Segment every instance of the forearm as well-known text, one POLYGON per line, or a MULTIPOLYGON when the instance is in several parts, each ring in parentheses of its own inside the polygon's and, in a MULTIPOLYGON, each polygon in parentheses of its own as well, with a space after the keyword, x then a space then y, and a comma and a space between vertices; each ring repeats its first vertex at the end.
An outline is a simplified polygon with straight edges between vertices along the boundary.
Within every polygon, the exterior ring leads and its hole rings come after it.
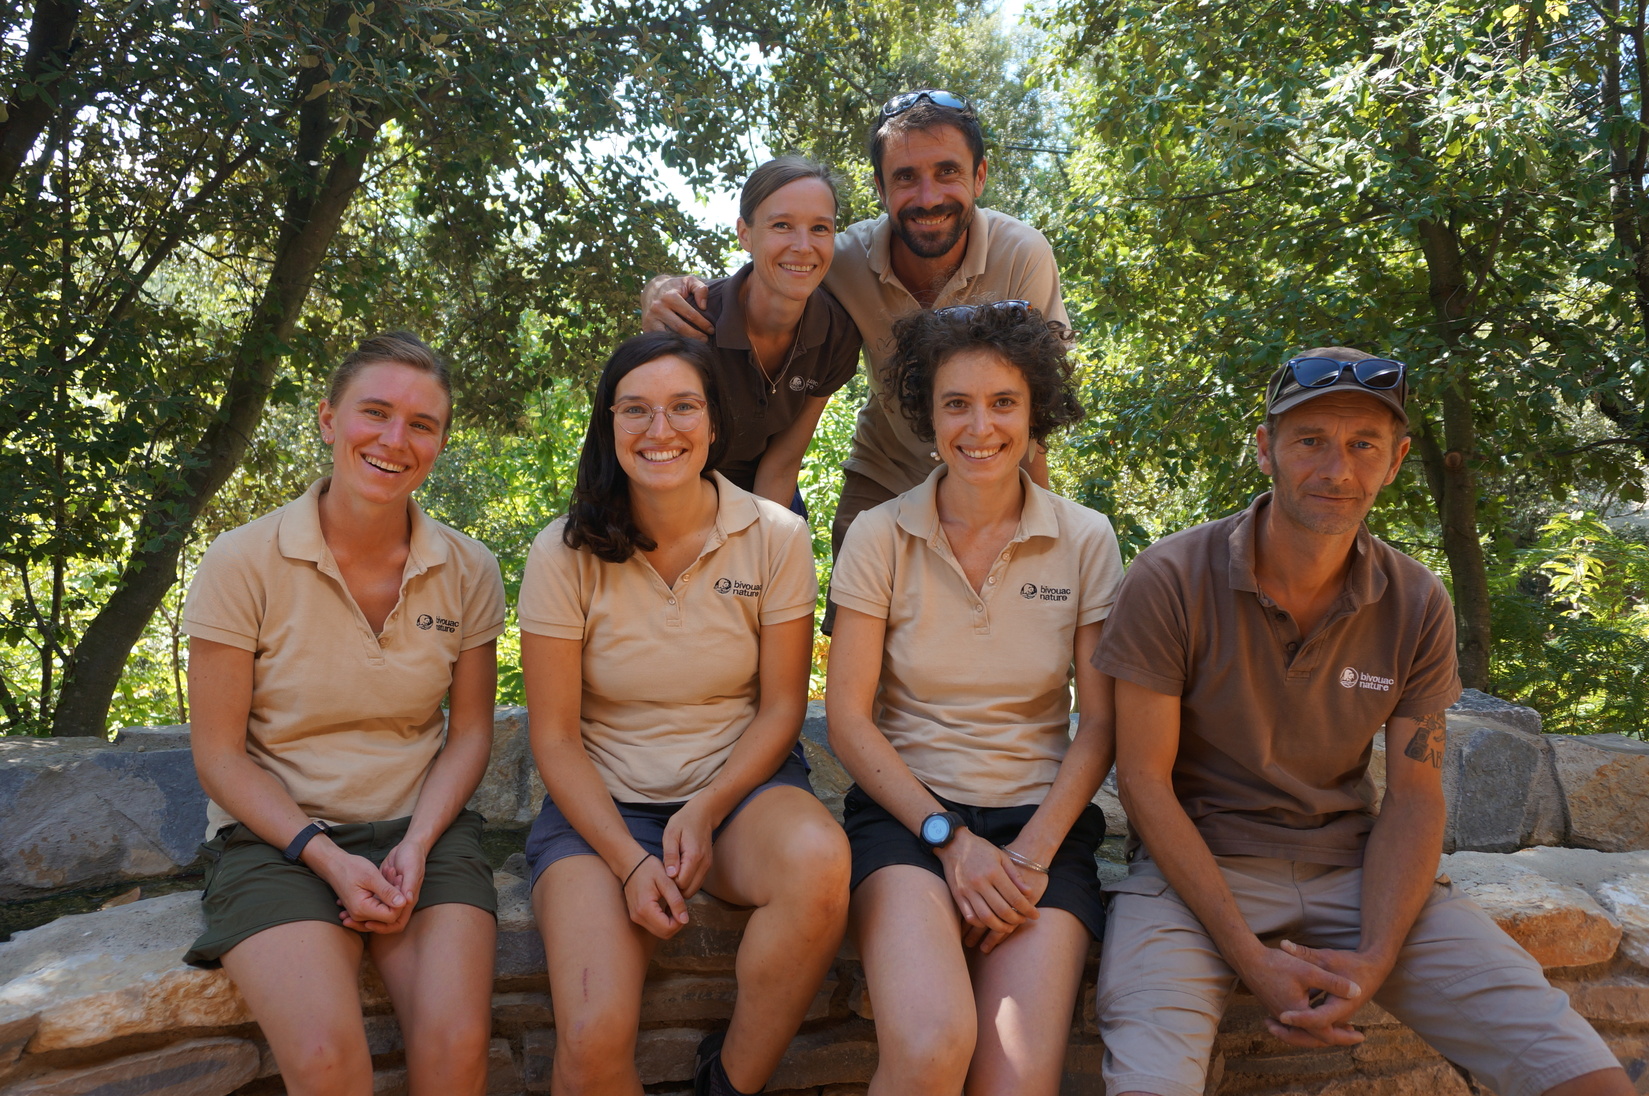
POLYGON ((729 756, 710 783, 693 797, 703 802, 714 825, 719 825, 748 794, 775 773, 796 743, 805 709, 805 700, 799 704, 788 701, 764 703, 741 734, 729 756))
POLYGON ((211 757, 196 756, 197 775, 206 795, 237 821, 267 843, 282 849, 311 821, 280 780, 255 762, 244 752, 211 757))
POLYGON ((795 496, 805 448, 794 452, 776 452, 776 441, 764 453, 757 467, 752 492, 788 508, 795 496))
POLYGON ((1227 961, 1240 973, 1248 961, 1263 946, 1249 927, 1204 839, 1182 807, 1168 782, 1124 780, 1122 787, 1124 805, 1131 824, 1166 879, 1206 929, 1227 961))
POLYGON ((616 876, 623 878, 646 852, 631 835, 581 741, 576 739, 534 745, 534 752, 540 774, 556 806, 584 840, 588 842, 616 876))
POLYGON ((1364 853, 1361 920, 1362 932, 1359 950, 1389 972, 1433 885, 1441 851, 1446 808, 1440 791, 1403 798, 1389 792, 1367 840, 1364 853))
POLYGON ((1083 810, 1090 804, 1111 765, 1113 755, 1110 714, 1109 709, 1103 713, 1085 714, 1079 722, 1077 733, 1045 798, 1013 843, 1026 855, 1042 864, 1048 864, 1083 810))
POLYGON ((419 794, 405 840, 414 843, 427 852, 453 822, 474 793, 484 774, 490 756, 491 728, 486 726, 456 736, 449 730, 447 742, 433 763, 419 794))
POLYGON ((933 813, 945 810, 943 806, 913 774, 892 745, 866 714, 839 716, 831 710, 829 721, 830 742, 840 761, 862 790, 913 832, 919 832, 921 821, 933 813))

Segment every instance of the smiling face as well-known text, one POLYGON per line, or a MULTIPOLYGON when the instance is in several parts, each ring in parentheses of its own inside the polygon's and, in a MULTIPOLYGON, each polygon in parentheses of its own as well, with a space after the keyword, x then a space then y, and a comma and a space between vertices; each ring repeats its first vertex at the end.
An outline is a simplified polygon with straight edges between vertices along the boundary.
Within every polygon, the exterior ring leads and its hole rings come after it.
POLYGON ((1276 516, 1300 530, 1333 537, 1355 532, 1371 509, 1381 488, 1392 482, 1411 443, 1401 436, 1394 416, 1377 399, 1347 391, 1327 393, 1278 416, 1273 431, 1262 425, 1256 435, 1258 464, 1273 480, 1273 503, 1276 516))
POLYGON ((337 404, 324 399, 317 414, 323 440, 333 448, 332 491, 345 490, 371 502, 390 503, 404 500, 424 481, 445 443, 451 403, 437 378, 422 369, 396 362, 377 362, 362 366, 340 394, 337 404))
POLYGON ((653 413, 644 432, 631 434, 623 428, 620 413, 607 412, 614 415, 614 438, 618 460, 634 491, 670 491, 694 484, 703 472, 714 435, 705 406, 707 398, 699 372, 686 361, 673 355, 651 360, 625 374, 616 384, 613 407, 641 406, 675 412, 678 420, 697 418, 685 428, 672 423, 669 413, 653 413))
POLYGON ((987 164, 981 159, 976 165, 965 135, 954 126, 945 125, 926 130, 912 130, 889 138, 883 148, 882 172, 876 186, 890 217, 894 232, 909 250, 922 259, 936 259, 947 255, 959 245, 973 218, 976 200, 984 191, 987 164))
POLYGON ((1029 446, 1031 419, 1029 386, 1022 371, 993 350, 981 347, 958 351, 945 360, 934 373, 932 416, 937 452, 952 474, 978 486, 1007 478, 1017 478, 1019 465, 1029 446))
POLYGON ((764 287, 786 299, 803 302, 818 287, 830 265, 834 250, 836 214, 836 198, 824 180, 804 177, 778 189, 758 205, 749 224, 741 217, 736 224, 740 245, 751 255, 754 266, 752 274, 764 287))

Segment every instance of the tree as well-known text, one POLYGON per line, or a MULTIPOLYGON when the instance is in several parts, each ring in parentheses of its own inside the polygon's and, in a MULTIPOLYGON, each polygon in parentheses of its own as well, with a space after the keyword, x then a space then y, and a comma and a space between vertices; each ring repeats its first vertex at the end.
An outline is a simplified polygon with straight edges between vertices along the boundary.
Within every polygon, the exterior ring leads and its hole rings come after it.
POLYGON ((1457 2, 1308 5, 1071 0, 1057 10, 1066 30, 1047 70, 1070 91, 1074 130, 1083 135, 1072 169, 1080 199, 1063 249, 1069 282, 1087 283, 1086 319, 1107 331, 1111 359, 1132 374, 1109 392, 1123 450, 1204 491, 1207 512, 1228 511, 1259 481, 1243 459, 1264 379, 1290 349, 1336 343, 1384 350, 1412 366, 1414 451, 1423 474, 1400 481, 1412 529, 1439 536, 1460 617, 1461 675, 1469 686, 1488 686, 1492 632, 1483 532, 1505 526, 1494 484, 1513 475, 1536 478, 1558 493, 1579 482, 1607 483, 1641 499, 1640 471, 1627 446, 1596 445, 1581 437, 1583 411, 1600 399, 1642 405, 1641 337, 1622 339, 1619 287, 1612 283, 1608 154, 1584 105, 1589 53, 1585 22, 1543 3, 1491 8, 1457 2))
POLYGON ((800 12, 744 0, 709 0, 690 12, 660 4, 374 0, 257 5, 220 0, 139 4, 38 0, 25 36, 17 12, 0 18, 0 367, 0 558, 10 569, 0 640, 35 652, 36 680, 0 679, 0 699, 14 730, 50 727, 55 734, 99 734, 126 655, 176 577, 179 550, 204 508, 239 464, 270 400, 287 398, 365 329, 406 323, 434 336, 456 361, 472 415, 504 420, 542 378, 516 368, 523 315, 554 317, 552 368, 585 369, 628 321, 643 264, 660 265, 679 246, 707 255, 713 241, 659 196, 653 155, 702 180, 720 168, 761 100, 745 50, 780 38, 800 12))

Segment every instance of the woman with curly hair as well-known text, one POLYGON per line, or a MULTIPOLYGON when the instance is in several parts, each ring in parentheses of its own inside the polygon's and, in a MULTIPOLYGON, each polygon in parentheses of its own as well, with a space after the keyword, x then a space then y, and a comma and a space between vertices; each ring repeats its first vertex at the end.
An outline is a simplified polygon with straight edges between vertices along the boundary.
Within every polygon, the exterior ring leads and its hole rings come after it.
POLYGON ((528 839, 534 910, 545 944, 557 1033, 550 1091, 563 1096, 642 1093, 634 1058, 644 978, 653 949, 688 924, 686 900, 700 890, 753 910, 737 954, 738 996, 729 1027, 701 1043, 694 1092, 714 1096, 760 1092, 802 1021, 839 946, 846 921, 848 849, 840 829, 811 791, 796 744, 805 709, 816 586, 810 532, 785 506, 745 492, 713 470, 729 435, 711 356, 704 343, 671 334, 648 334, 621 343, 601 373, 569 513, 538 535, 528 558, 518 604, 533 753, 549 792, 528 839))
POLYGON ((831 744, 856 782, 845 799, 845 823, 852 852, 851 924, 864 965, 881 1050, 871 1094, 1053 1096, 1058 1090, 1073 1005, 1089 943, 1101 935, 1104 911, 1093 859, 1105 825, 1091 799, 1112 762, 1112 685, 1089 664, 1123 573, 1116 540, 1106 517, 1035 486, 1020 464, 1033 445, 1081 417, 1066 356, 1068 332, 1023 301, 1000 301, 916 313, 897 323, 893 386, 904 414, 944 462, 921 485, 861 515, 849 531, 831 580, 838 611, 829 665, 827 704, 831 744), (1072 673, 1081 714, 1074 740, 1068 732, 1072 673))

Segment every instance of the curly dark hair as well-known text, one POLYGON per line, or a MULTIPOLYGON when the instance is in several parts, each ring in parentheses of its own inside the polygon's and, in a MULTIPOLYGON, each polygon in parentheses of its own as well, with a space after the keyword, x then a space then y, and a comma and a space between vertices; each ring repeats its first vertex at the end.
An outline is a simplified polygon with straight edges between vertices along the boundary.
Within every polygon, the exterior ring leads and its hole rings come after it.
POLYGON ((1031 436, 1039 445, 1057 430, 1081 421, 1086 413, 1077 399, 1068 349, 1072 334, 1066 324, 1045 320, 1039 310, 1022 302, 996 301, 913 312, 898 319, 892 327, 897 346, 888 367, 890 386, 904 415, 922 441, 932 441, 935 436, 932 413, 934 379, 940 366, 956 352, 978 347, 992 349, 1024 375, 1030 392, 1031 436))
POLYGON ((604 561, 623 564, 638 550, 650 551, 658 545, 634 523, 629 493, 629 480, 618 459, 613 415, 610 411, 619 381, 634 369, 664 357, 679 357, 695 369, 703 385, 712 437, 702 475, 707 479, 722 460, 731 436, 719 392, 711 350, 706 342, 666 332, 637 335, 620 344, 609 358, 598 381, 562 538, 568 548, 587 549, 604 561))

